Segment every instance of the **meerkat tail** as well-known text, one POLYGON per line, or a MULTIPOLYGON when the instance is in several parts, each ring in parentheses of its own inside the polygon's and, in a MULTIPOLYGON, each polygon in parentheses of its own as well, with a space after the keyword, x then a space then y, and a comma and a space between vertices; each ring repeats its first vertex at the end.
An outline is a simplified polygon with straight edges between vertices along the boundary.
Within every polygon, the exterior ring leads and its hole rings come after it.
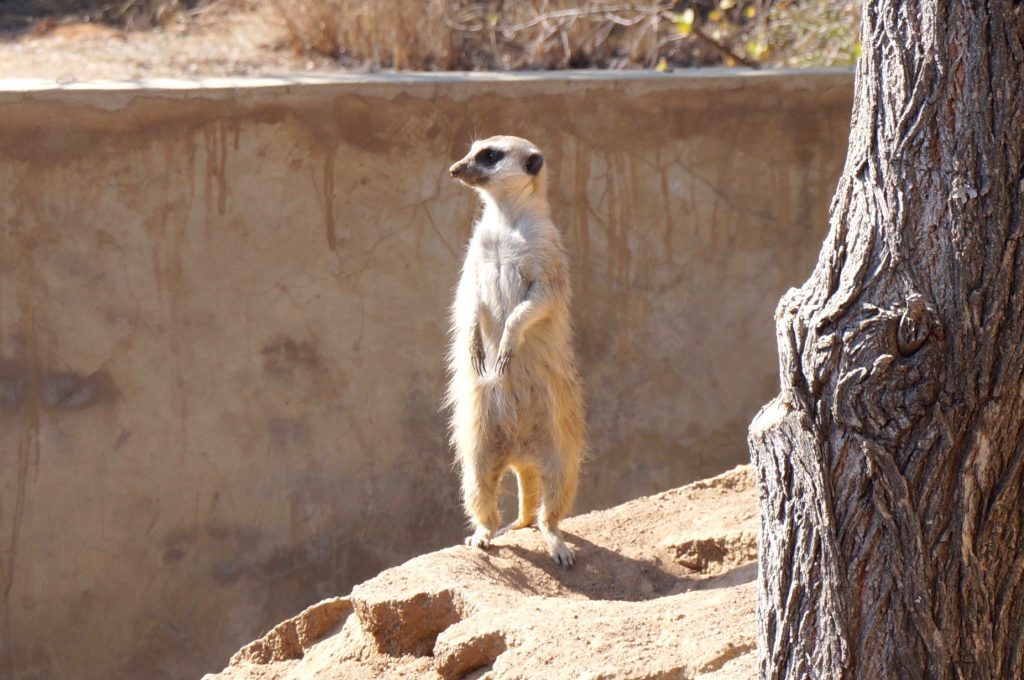
POLYGON ((537 509, 540 499, 540 477, 535 468, 523 464, 511 466, 517 478, 519 507, 517 519, 499 530, 494 537, 498 537, 510 531, 531 527, 535 523, 537 509))

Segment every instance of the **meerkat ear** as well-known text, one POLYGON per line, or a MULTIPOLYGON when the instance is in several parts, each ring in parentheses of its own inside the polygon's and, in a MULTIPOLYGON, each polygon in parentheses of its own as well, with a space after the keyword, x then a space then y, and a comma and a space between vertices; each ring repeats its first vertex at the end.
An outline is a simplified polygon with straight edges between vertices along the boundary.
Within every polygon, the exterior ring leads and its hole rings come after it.
POLYGON ((531 175, 537 175, 543 166, 544 160, 542 156, 538 153, 531 153, 526 161, 525 166, 526 172, 531 175))

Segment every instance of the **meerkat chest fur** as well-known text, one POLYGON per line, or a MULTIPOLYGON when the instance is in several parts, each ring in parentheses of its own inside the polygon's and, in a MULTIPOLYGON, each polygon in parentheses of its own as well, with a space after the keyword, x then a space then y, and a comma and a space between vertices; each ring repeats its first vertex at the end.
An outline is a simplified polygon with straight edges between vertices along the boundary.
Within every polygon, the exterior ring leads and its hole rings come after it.
MULTIPOLYGON (((526 297, 531 285, 543 275, 543 263, 546 247, 542 236, 531 219, 510 220, 495 209, 486 209, 477 225, 468 257, 475 259, 474 266, 466 268, 475 278, 474 284, 488 334, 493 335, 502 328, 512 312, 526 297)), ((496 345, 498 339, 491 337, 496 345)))

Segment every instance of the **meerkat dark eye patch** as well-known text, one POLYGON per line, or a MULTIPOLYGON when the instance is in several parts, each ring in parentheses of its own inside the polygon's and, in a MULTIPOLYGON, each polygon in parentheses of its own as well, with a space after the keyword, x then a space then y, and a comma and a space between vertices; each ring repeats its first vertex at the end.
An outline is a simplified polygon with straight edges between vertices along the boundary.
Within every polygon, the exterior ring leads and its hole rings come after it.
POLYGON ((533 175, 537 175, 543 166, 544 160, 540 154, 534 153, 527 158, 525 165, 525 169, 528 174, 533 175))
POLYGON ((505 157, 505 152, 503 151, 491 148, 486 148, 477 153, 475 160, 479 163, 486 166, 494 166, 505 157))

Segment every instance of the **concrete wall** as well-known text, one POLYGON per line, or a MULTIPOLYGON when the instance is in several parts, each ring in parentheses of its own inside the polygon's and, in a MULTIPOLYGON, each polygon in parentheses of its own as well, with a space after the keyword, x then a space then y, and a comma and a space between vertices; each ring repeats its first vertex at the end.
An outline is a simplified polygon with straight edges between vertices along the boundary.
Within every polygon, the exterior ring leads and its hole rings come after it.
POLYGON ((852 81, 848 72, 734 74, 702 72, 659 75, 410 76, 219 84, 161 83, 48 89, 8 82, 0 99, 0 676, 19 678, 187 678, 220 667, 234 649, 283 617, 411 555, 457 542, 464 532, 440 403, 448 307, 476 200, 445 174, 473 137, 508 132, 528 136, 546 151, 556 220, 564 231, 574 271, 575 311, 593 452, 582 482, 578 510, 602 507, 712 474, 746 459, 745 425, 777 385, 772 313, 779 294, 808 275, 826 230, 827 206, 845 154, 852 81))

